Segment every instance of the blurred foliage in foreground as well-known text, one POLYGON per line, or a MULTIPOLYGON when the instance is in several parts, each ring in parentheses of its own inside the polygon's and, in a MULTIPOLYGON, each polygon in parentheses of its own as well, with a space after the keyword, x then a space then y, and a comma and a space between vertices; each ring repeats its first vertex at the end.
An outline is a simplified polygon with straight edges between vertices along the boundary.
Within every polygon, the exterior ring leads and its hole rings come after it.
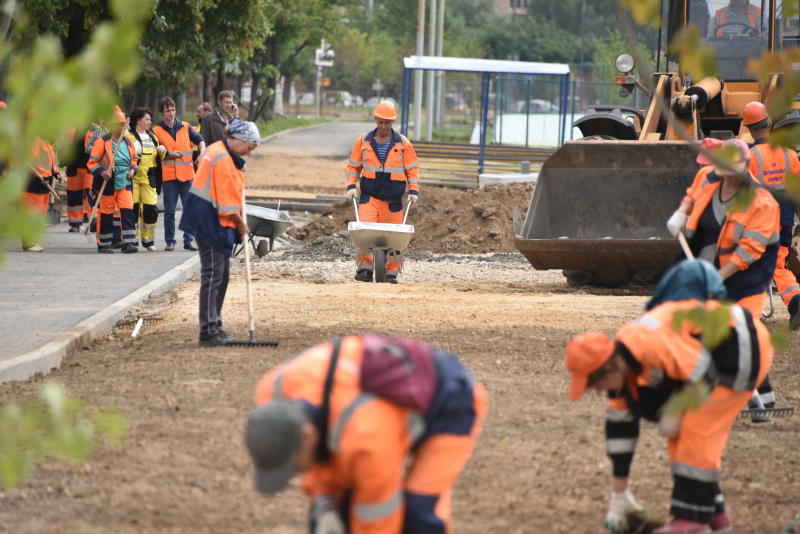
POLYGON ((40 388, 39 401, 24 407, 13 401, 7 401, 0 408, 0 488, 9 489, 22 483, 33 475, 37 462, 47 459, 64 459, 78 465, 84 462, 94 453, 97 437, 104 436, 111 446, 120 446, 127 433, 127 423, 123 414, 115 410, 103 410, 90 414, 78 399, 67 394, 62 385, 54 383, 46 383, 40 388))

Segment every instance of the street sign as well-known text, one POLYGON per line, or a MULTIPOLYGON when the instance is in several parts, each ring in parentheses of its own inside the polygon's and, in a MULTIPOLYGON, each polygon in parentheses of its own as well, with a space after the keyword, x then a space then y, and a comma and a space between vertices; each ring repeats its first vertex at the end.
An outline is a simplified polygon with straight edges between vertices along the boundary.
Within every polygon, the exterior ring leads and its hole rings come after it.
POLYGON ((326 45, 326 49, 319 48, 315 49, 315 59, 314 63, 316 66, 327 67, 332 67, 334 63, 335 53, 330 45, 326 45))
POLYGON ((330 85, 330 79, 326 77, 325 78, 321 78, 320 82, 320 86, 325 87, 331 86, 330 85))

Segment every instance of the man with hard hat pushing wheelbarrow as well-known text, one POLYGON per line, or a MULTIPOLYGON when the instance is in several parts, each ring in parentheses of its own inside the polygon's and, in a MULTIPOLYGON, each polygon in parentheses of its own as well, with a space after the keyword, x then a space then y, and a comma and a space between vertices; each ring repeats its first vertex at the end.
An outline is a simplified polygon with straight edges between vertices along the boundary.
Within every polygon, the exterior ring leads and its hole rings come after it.
POLYGON ((255 466, 256 488, 263 493, 275 493, 285 488, 294 473, 304 473, 302 487, 311 499, 311 530, 312 534, 398 534, 402 532, 438 534, 453 532, 450 515, 452 486, 468 460, 480 432, 487 405, 486 392, 455 356, 414 340, 365 334, 315 346, 267 373, 256 387, 256 407, 249 415, 244 439, 255 466))
MULTIPOLYGON (((392 126, 397 116, 395 106, 390 102, 385 100, 378 103, 374 111, 376 129, 363 136, 359 136, 352 149, 346 173, 348 183, 347 194, 349 199, 354 199, 360 190, 358 215, 361 222, 372 222, 398 224, 403 222, 403 207, 402 198, 408 186, 408 200, 413 203, 417 201, 419 192, 419 162, 413 147, 407 138, 393 130, 392 126)), ((370 250, 357 250, 357 280, 371 283, 374 261, 370 250)), ((386 265, 386 282, 397 283, 397 276, 403 261, 398 251, 386 265)))

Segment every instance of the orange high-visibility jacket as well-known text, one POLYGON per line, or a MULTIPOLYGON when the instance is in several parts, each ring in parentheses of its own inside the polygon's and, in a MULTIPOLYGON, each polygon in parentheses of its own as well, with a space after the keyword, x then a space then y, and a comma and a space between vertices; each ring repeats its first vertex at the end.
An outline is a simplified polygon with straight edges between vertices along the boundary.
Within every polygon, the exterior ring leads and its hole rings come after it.
MULTIPOLYGON (((726 215, 717 243, 719 268, 730 262, 735 263, 740 271, 745 270, 763 255, 768 246, 779 243, 779 208, 769 191, 756 187, 749 190, 754 194, 746 210, 734 210, 726 215)), ((696 231, 701 216, 721 186, 722 180, 708 183, 696 193, 695 203, 688 219, 686 227, 687 238, 691 238, 696 231)))
POLYGON ((183 122, 181 126, 178 130, 175 138, 161 126, 157 125, 153 127, 153 131, 161 144, 170 152, 178 152, 181 156, 177 159, 162 159, 162 180, 165 182, 173 180, 186 181, 192 180, 195 176, 193 158, 193 144, 190 139, 189 129, 193 127, 187 122, 183 122))
POLYGON ((615 336, 617 347, 634 373, 626 385, 627 393, 615 392, 609 395, 606 426, 607 452, 612 460, 615 477, 627 477, 639 432, 639 417, 655 421, 660 418, 660 410, 671 394, 685 384, 706 380, 713 386, 724 386, 737 391, 750 391, 757 387, 757 376, 771 365, 773 353, 769 331, 745 309, 737 305, 730 305, 729 336, 719 345, 709 352, 700 341, 701 328, 688 321, 682 322, 678 331, 673 328, 673 314, 702 306, 711 312, 722 305, 716 301, 683 300, 666 302, 654 308, 640 318, 622 327, 615 336))
POLYGON ((210 145, 200 158, 197 174, 189 192, 212 205, 217 215, 219 225, 235 229, 236 225, 228 216, 241 212, 244 187, 244 173, 234 165, 233 159, 222 140, 210 145))
MULTIPOLYGON (((761 13, 761 7, 750 4, 748 0, 747 15, 749 25, 759 30, 760 26, 759 20, 761 13)), ((719 26, 727 22, 730 12, 730 7, 725 7, 716 11, 714 18, 715 27, 719 26)), ((717 30, 716 35, 721 36, 725 33, 725 29, 723 28, 717 30)))
MULTIPOLYGON (((102 138, 95 141, 87 164, 87 168, 92 174, 96 175, 104 170, 109 169, 113 176, 113 171, 115 164, 113 160, 114 150, 113 142, 117 139, 111 136, 114 134, 109 134, 102 138)), ((136 153, 135 146, 133 142, 130 138, 123 134, 122 137, 127 143, 131 159, 131 168, 135 167, 138 163, 139 159, 136 153)))
POLYGON ((686 190, 686 194, 682 200, 684 202, 694 203, 696 201, 704 187, 710 183, 709 178, 709 174, 715 170, 715 165, 709 165, 700 168, 696 174, 691 185, 686 190))
POLYGON ((34 142, 32 148, 32 164, 41 177, 46 179, 56 174, 59 170, 56 157, 55 148, 49 143, 38 137, 34 142))
MULTIPOLYGON (((751 149, 751 156, 749 169, 759 182, 763 184, 771 191, 786 191, 786 174, 800 175, 800 161, 796 152, 779 146, 771 146, 766 142, 755 144, 751 149)), ((780 202, 781 226, 788 227, 793 226, 795 209, 794 204, 790 202, 780 202)))
MULTIPOLYGON (((342 340, 330 398, 329 436, 328 445, 332 453, 329 464, 315 463, 303 477, 303 488, 312 497, 326 495, 341 501, 348 490, 350 499, 349 533, 354 534, 398 534, 402 532, 404 517, 403 490, 404 462, 415 440, 424 429, 420 414, 364 392, 360 389, 360 372, 363 356, 361 337, 347 337, 342 340)), ((327 369, 333 347, 329 343, 316 346, 265 375, 258 384, 256 391, 256 404, 264 404, 276 398, 301 399, 316 407, 321 405, 327 369)))
POLYGON ((362 194, 367 194, 386 201, 399 200, 405 191, 407 185, 409 194, 419 194, 419 161, 412 145, 406 137, 392 130, 393 145, 388 152, 385 163, 382 165, 372 145, 374 138, 375 130, 364 136, 358 137, 352 149, 346 171, 346 176, 348 183, 348 189, 355 188, 360 181, 362 194))

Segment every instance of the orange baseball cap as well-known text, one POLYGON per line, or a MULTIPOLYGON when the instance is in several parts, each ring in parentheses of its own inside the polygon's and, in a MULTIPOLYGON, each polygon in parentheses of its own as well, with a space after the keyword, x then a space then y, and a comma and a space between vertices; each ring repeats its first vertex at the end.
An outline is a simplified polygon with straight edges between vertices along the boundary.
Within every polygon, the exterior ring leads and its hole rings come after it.
MULTIPOLYGON (((702 149, 708 152, 714 152, 722 147, 724 141, 714 138, 706 137, 701 141, 700 146, 702 149)), ((696 162, 701 165, 705 166, 714 164, 712 160, 707 155, 700 151, 696 159, 696 162)))
POLYGON ((614 351, 614 342, 605 333, 598 331, 590 331, 577 336, 570 341, 566 348, 566 367, 571 375, 571 379, 568 396, 572 401, 580 398, 587 388, 589 375, 600 368, 612 355, 614 351))

